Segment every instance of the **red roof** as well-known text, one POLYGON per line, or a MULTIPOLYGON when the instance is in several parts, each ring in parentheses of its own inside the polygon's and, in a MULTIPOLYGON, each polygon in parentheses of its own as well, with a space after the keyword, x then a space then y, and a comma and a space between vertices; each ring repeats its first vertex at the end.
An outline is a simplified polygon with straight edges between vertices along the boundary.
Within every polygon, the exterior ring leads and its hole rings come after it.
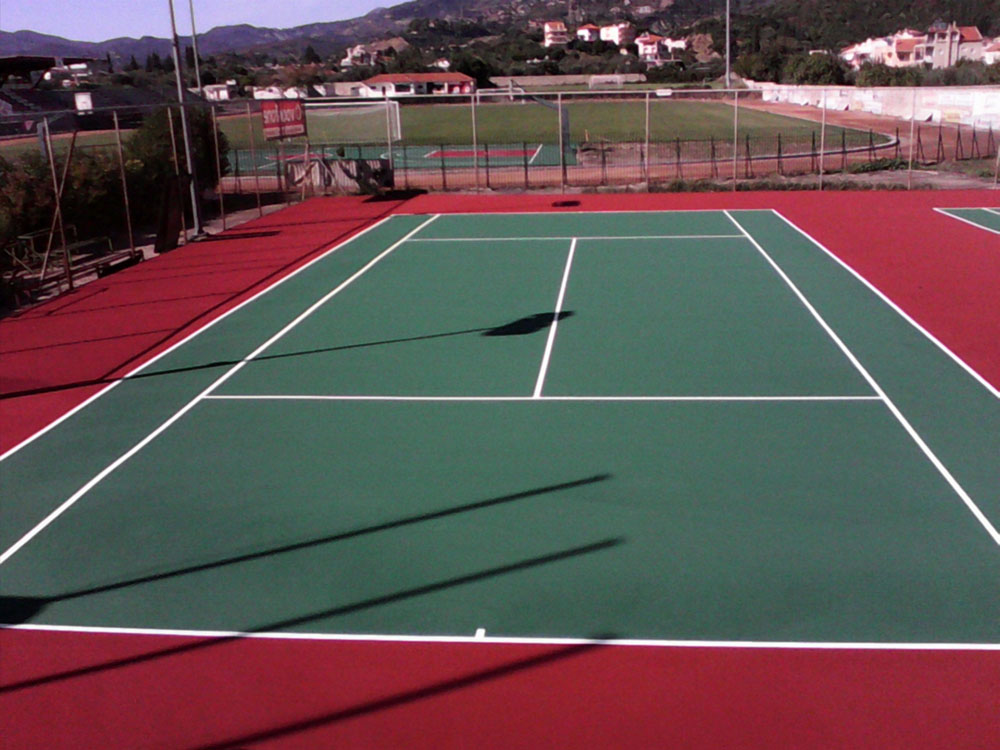
POLYGON ((664 37, 648 33, 646 33, 636 39, 636 43, 650 44, 657 43, 663 40, 664 37))
POLYGON ((600 30, 599 26, 592 24, 584 24, 586 25, 580 26, 578 30, 600 30))
POLYGON ((906 39, 897 40, 895 47, 897 52, 911 52, 915 49, 918 40, 906 39))
POLYGON ((392 83, 465 83, 475 82, 473 77, 460 73, 402 73, 398 74, 379 74, 363 82, 370 86, 375 84, 392 83))
POLYGON ((977 27, 973 26, 971 27, 958 27, 960 34, 960 42, 979 42, 983 40, 983 37, 977 27))

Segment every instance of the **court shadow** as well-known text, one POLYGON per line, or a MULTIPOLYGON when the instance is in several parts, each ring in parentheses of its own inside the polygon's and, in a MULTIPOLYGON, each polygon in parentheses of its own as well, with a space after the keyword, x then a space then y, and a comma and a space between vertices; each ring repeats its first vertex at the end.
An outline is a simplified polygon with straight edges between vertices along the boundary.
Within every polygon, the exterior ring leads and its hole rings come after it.
POLYGON ((547 313, 540 313, 522 318, 482 333, 483 336, 516 336, 529 335, 548 328, 552 323, 569 317, 576 314, 572 311, 564 311, 557 313, 553 312, 547 313))
POLYGON ((368 701, 267 729, 197 747, 192 750, 240 750, 254 744, 289 738, 297 734, 313 730, 440 696, 532 670, 555 665, 568 660, 582 657, 608 647, 617 636, 612 633, 603 633, 588 637, 586 642, 548 648, 536 655, 508 661, 498 666, 466 673, 450 679, 440 681, 414 689, 393 694, 376 700, 368 701))
POLYGON ((108 671, 219 647, 257 633, 270 633, 294 630, 320 621, 439 592, 609 550, 625 544, 626 539, 613 537, 531 558, 522 559, 510 564, 488 568, 371 598, 268 623, 249 629, 237 635, 198 639, 181 645, 157 649, 145 653, 0 685, 0 694, 24 690, 71 679, 81 678, 108 671))
POLYGON ((21 624, 36 616, 50 604, 169 579, 313 548, 449 517, 602 482, 611 478, 611 474, 601 474, 568 482, 556 484, 401 518, 353 530, 284 545, 241 555, 233 556, 195 565, 66 592, 48 597, 0 597, 0 624, 21 624))
POLYGON ((229 233, 214 235, 208 235, 198 239, 198 243, 216 242, 220 242, 261 238, 266 238, 278 236, 283 233, 277 230, 263 231, 240 232, 238 228, 229 233))

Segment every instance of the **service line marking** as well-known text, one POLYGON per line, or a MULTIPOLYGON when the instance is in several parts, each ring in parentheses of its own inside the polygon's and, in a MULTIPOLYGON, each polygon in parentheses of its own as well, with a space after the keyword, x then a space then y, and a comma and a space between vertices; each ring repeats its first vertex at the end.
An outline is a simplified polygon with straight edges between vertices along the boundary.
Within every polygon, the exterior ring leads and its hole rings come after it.
POLYGON ((741 230, 798 298, 814 318, 878 395, 924 454, 961 499, 998 546, 1000 546, 1000 534, 960 484, 921 437, 879 384, 784 271, 771 257, 750 233, 726 210, 724 214, 741 230))
POLYGON ((540 398, 551 356, 557 331, 559 319, 562 309, 572 265, 577 245, 577 239, 573 237, 568 253, 563 276, 545 349, 533 394, 534 399, 540 398))
POLYGON ((203 400, 226 401, 291 401, 428 402, 617 402, 621 403, 638 402, 868 402, 882 400, 879 395, 813 396, 806 395, 778 396, 546 396, 425 396, 375 395, 246 394, 206 395, 203 400))
POLYGON ((409 242, 496 242, 569 241, 573 240, 588 241, 610 241, 621 240, 625 241, 648 240, 701 240, 724 239, 743 239, 742 235, 727 234, 723 235, 630 235, 608 236, 516 236, 439 238, 429 237, 413 239, 409 242))
POLYGON ((380 253, 351 276, 308 308, 242 360, 227 371, 149 434, 90 480, 10 547, 0 557, 0 565, 2 565, 98 484, 176 422, 246 365, 311 315, 329 300, 338 294, 402 244, 411 236, 417 233, 440 216, 436 214, 426 220, 402 238, 380 253))
POLYGON ((523 645, 605 645, 611 647, 719 648, 736 649, 855 650, 942 651, 1000 651, 1000 643, 916 642, 867 642, 716 640, 677 640, 626 638, 618 639, 604 639, 561 637, 537 637, 402 635, 282 632, 256 632, 198 630, 19 624, 15 625, 0 625, 0 630, 125 635, 163 637, 282 640, 393 643, 494 644, 523 645))

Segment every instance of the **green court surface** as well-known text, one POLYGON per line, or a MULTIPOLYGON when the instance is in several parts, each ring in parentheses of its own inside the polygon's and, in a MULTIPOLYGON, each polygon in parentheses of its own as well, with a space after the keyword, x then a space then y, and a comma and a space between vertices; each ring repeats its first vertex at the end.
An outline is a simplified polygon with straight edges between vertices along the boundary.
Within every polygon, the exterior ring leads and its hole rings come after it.
POLYGON ((945 208, 937 209, 938 211, 961 221, 991 232, 1000 234, 1000 208, 985 208, 945 208))
POLYGON ((821 248, 771 210, 578 214, 394 216, 343 245, 167 354, 4 461, 3 590, 8 620, 50 625, 403 636, 546 638, 871 643, 996 643, 999 619, 1000 403, 993 394, 821 248))
MULTIPOLYGON (((476 155, 480 168, 527 167, 559 166, 559 146, 555 144, 528 143, 508 145, 481 145, 475 149, 470 145, 418 146, 395 145, 391 155, 395 169, 418 170, 432 170, 470 168, 476 166, 476 155)), ((304 145, 289 144, 285 147, 283 158, 275 148, 258 149, 254 154, 248 149, 229 150, 228 157, 232 173, 245 175, 252 172, 255 166, 263 174, 274 173, 279 158, 301 162, 304 156, 304 145)), ((378 145, 310 145, 310 158, 331 161, 343 159, 387 159, 391 156, 385 143, 378 145)), ((568 167, 576 165, 576 147, 571 145, 566 148, 565 161, 568 167)))

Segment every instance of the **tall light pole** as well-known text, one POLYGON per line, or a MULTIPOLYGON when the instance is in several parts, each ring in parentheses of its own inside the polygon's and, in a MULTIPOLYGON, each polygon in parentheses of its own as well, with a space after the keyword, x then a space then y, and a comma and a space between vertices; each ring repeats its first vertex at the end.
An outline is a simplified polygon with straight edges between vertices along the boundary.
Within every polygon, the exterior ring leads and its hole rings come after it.
POLYGON ((192 41, 196 82, 199 95, 203 95, 202 84, 200 73, 200 67, 194 9, 194 0, 189 0, 190 13, 192 33, 192 41))
POLYGON ((176 25, 173 0, 168 0, 171 20, 173 53, 178 94, 180 106, 180 115, 185 154, 189 172, 191 177, 190 192, 192 206, 193 226, 195 236, 203 235, 198 197, 197 175, 192 153, 190 132, 185 105, 185 93, 182 72, 182 61, 176 25))
POLYGON ((726 27, 725 74, 725 89, 731 88, 731 62, 730 58, 731 40, 731 10, 730 8, 731 0, 726 0, 726 27))

